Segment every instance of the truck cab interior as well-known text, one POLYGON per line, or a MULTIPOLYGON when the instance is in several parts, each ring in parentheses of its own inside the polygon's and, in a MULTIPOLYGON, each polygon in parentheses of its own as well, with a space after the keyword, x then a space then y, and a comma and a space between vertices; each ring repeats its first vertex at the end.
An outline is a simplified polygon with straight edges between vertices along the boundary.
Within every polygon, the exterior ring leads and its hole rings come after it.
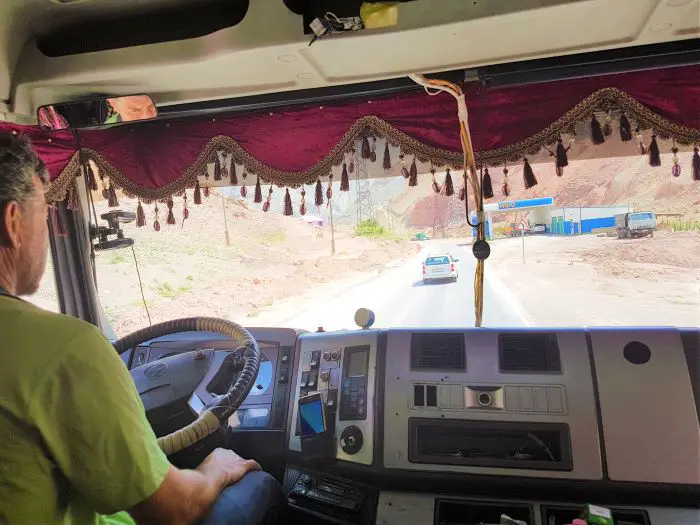
MULTIPOLYGON (((475 313, 476 326, 374 326, 374 314, 357 303, 356 329, 327 331, 322 328, 251 325, 251 319, 173 318, 118 338, 110 327, 97 292, 94 249, 130 247, 123 231, 136 225, 170 226, 174 199, 184 199, 183 221, 215 187, 234 186, 244 197, 257 179, 301 196, 293 211, 306 206, 304 184, 317 205, 331 199, 333 180, 357 180, 366 161, 365 177, 411 177, 413 168, 429 177, 432 167, 464 169, 463 186, 455 175, 455 193, 464 190, 467 210, 483 210, 485 164, 501 169, 531 158, 557 158, 557 138, 573 129, 574 118, 588 125, 594 110, 614 110, 615 130, 626 114, 639 124, 627 140, 644 148, 654 133, 690 158, 700 145, 700 85, 700 0, 409 0, 381 3, 373 26, 361 0, 5 0, 0 3, 0 130, 28 134, 51 170, 51 259, 61 311, 95 324, 105 332, 131 372, 153 428, 174 464, 193 468, 217 445, 255 459, 279 480, 288 501, 284 523, 409 525, 488 524, 568 525, 576 518, 621 525, 698 525, 700 519, 700 326, 514 327, 487 324, 475 313), (490 118, 499 108, 477 101, 484 89, 540 93, 539 105, 570 86, 573 94, 551 120, 523 96, 505 122, 490 118), (437 87, 417 84, 438 78, 464 90, 471 124, 470 150, 460 138, 461 105, 437 87), (156 107, 144 117, 115 119, 115 99, 144 94, 156 107), (113 188, 139 201, 137 212, 116 211, 96 217, 93 192, 111 203, 113 188), (547 135, 512 151, 499 139, 507 127, 523 126, 522 141, 544 128, 547 135), (359 124, 329 138, 326 127, 336 121, 323 109, 344 108, 359 124), (407 122, 439 116, 438 127, 421 141, 407 122), (687 93, 683 107, 655 105, 653 92, 687 93), (313 160, 304 165, 291 145, 291 135, 299 135, 313 160), (590 504, 610 509, 612 522, 593 520, 590 504), (56 108, 63 125, 42 121, 41 108, 56 108), (577 103, 595 91, 601 105, 589 108, 577 103), (276 150, 280 165, 259 160, 262 151, 276 150), (158 156, 167 147, 182 152, 182 158, 158 156), (471 186, 467 158, 479 166, 471 186), (479 135, 493 125, 492 144, 479 135), (403 113, 386 117, 400 101, 403 113), (272 133, 262 119, 277 119, 272 133), (564 113, 572 125, 556 124, 564 113)), ((457 286, 467 283, 463 309, 499 308, 482 295, 472 300, 471 275, 462 270, 457 286)), ((488 275, 489 244, 476 225, 473 256, 488 275)))

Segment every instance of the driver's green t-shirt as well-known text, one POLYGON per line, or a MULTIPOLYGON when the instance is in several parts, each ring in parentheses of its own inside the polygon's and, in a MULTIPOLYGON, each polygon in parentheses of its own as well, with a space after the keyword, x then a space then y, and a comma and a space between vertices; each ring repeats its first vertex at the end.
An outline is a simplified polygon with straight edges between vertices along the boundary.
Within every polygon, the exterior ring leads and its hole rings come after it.
POLYGON ((146 419, 143 406, 126 367, 109 342, 94 326, 74 318, 48 312, 21 300, 0 296, 0 524, 25 525, 134 524, 125 511, 152 495, 162 482, 170 466, 167 458, 158 447, 155 436, 146 419))

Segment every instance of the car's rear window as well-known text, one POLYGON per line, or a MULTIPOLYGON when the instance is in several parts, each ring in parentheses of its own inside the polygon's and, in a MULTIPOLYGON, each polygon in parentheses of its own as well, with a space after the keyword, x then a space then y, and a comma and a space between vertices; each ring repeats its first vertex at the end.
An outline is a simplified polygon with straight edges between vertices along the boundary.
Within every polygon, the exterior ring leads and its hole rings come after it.
POLYGON ((426 259, 425 264, 428 265, 449 264, 450 262, 448 257, 446 256, 442 256, 440 257, 430 257, 426 259))

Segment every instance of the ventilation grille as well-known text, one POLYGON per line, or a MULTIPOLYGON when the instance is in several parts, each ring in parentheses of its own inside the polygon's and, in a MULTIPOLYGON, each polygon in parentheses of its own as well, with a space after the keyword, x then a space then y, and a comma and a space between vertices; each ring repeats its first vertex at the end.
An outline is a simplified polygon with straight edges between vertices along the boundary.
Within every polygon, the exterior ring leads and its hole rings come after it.
POLYGON ((411 369, 450 370, 465 370, 465 354, 464 335, 460 333, 414 333, 411 337, 411 369))
POLYGON ((561 372, 561 365, 556 333, 518 333, 516 334, 500 334, 499 339, 500 367, 501 372, 561 372))

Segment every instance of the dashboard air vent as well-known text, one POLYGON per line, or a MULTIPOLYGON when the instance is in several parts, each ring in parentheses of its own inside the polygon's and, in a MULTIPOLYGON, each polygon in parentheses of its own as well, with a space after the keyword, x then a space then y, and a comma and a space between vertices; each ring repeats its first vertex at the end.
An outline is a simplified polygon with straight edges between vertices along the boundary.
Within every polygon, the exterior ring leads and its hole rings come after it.
POLYGON ((561 372, 561 367, 557 336, 553 333, 511 333, 499 335, 499 343, 500 367, 501 372, 561 372))
POLYGON ((464 337, 463 333, 413 333, 411 337, 411 369, 450 370, 466 370, 464 337))

